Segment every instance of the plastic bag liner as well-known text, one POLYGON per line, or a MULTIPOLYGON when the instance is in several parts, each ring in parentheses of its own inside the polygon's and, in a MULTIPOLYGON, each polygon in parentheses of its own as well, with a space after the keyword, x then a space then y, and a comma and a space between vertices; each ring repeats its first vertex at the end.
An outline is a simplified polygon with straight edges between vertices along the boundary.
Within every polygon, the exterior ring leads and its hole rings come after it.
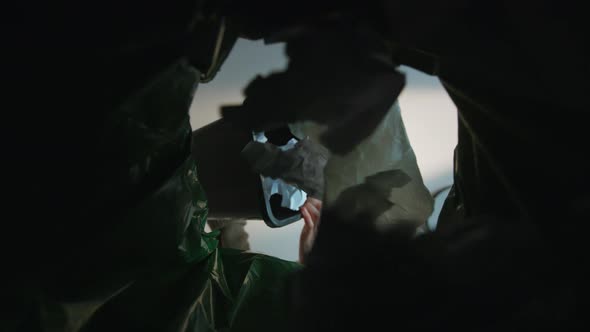
MULTIPOLYGON (((49 284, 53 286, 38 289, 33 285, 23 292, 22 306, 14 307, 19 312, 2 323, 10 331, 165 331, 169 332, 202 331, 277 331, 287 329, 286 284, 291 274, 301 268, 299 264, 259 254, 218 248, 217 233, 205 233, 204 228, 208 212, 207 199, 199 181, 195 161, 190 155, 191 131, 187 112, 192 90, 199 73, 181 62, 169 66, 124 103, 120 110, 112 111, 102 139, 105 153, 112 153, 113 158, 102 160, 113 168, 101 167, 105 180, 98 183, 107 187, 112 195, 122 192, 129 197, 125 206, 117 205, 117 210, 107 205, 109 197, 105 196, 100 218, 93 224, 86 220, 78 220, 88 225, 101 225, 102 232, 72 232, 71 236, 80 239, 79 244, 67 252, 68 258, 58 258, 72 263, 51 272, 51 283, 48 275, 39 275, 40 285, 49 284), (165 113, 167 121, 160 120, 165 113), (187 100, 180 102, 179 95, 187 100)), ((98 213, 90 210, 89 216, 98 213)), ((91 193, 97 190, 90 186, 91 193)))
MULTIPOLYGON (((287 318, 284 290, 290 274, 300 268, 299 264, 259 254, 249 253, 237 250, 217 248, 216 233, 205 233, 203 229, 207 214, 207 208, 204 192, 198 182, 193 160, 188 160, 175 177, 180 177, 182 185, 169 189, 191 191, 192 200, 186 203, 191 206, 192 215, 187 215, 187 226, 178 244, 179 260, 166 264, 141 276, 94 308, 92 313, 80 312, 75 316, 61 315, 67 319, 76 320, 88 315, 87 319, 81 326, 81 331, 169 331, 173 332, 190 331, 272 331, 283 328, 287 318)), ((61 303, 59 308, 68 314, 79 303, 61 303)), ((158 196, 153 202, 157 208, 158 196)), ((72 321, 63 321, 66 326, 72 321)))
MULTIPOLYGON (((366 197, 368 192, 376 194, 368 204, 381 200, 386 206, 378 212, 377 224, 382 226, 394 224, 401 221, 410 221, 415 222, 417 226, 423 224, 433 211, 433 200, 423 181, 414 153, 406 133, 398 103, 396 102, 373 133, 366 138, 351 151, 344 155, 332 154, 325 169, 325 204, 330 205, 340 198, 352 194, 353 204, 343 204, 342 208, 352 208, 360 203, 366 197), (365 189, 358 186, 367 187, 367 190, 360 190, 357 195, 351 192, 354 188, 365 189)), ((307 137, 316 142, 320 142, 320 136, 323 130, 322 126, 313 122, 301 122, 290 125, 291 130, 295 136, 301 139, 307 137)))

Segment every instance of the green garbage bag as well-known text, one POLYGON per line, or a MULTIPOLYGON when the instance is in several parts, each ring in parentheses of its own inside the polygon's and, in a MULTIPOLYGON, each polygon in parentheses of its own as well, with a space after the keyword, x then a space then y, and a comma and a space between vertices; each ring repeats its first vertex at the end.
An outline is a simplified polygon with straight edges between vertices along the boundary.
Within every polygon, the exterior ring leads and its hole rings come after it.
MULTIPOLYGON (((275 329, 285 325, 287 318, 288 297, 285 292, 289 274, 299 268, 298 264, 263 255, 248 253, 237 250, 217 248, 216 233, 203 232, 207 214, 207 207, 203 189, 199 184, 194 161, 189 158, 171 180, 175 184, 167 187, 175 191, 181 189, 187 192, 191 198, 187 203, 192 211, 187 217, 187 225, 177 245, 179 261, 146 274, 140 279, 134 281, 103 304, 84 325, 83 331, 103 331, 121 328, 126 331, 216 331, 220 330, 243 331, 275 329)), ((161 197, 156 195, 145 205, 157 207, 161 197)), ((141 213, 150 213, 147 208, 141 213)))
POLYGON ((77 233, 78 245, 63 261, 62 270, 54 275, 51 282, 30 293, 21 313, 3 325, 17 331, 221 331, 273 331, 286 329, 289 310, 287 287, 290 275, 301 268, 299 264, 259 254, 218 248, 217 232, 206 233, 204 229, 208 212, 207 198, 198 178, 196 163, 190 154, 191 131, 188 114, 189 105, 199 73, 180 59, 156 75, 111 113, 95 146, 101 158, 94 167, 101 168, 101 177, 93 189, 93 197, 82 210, 86 210, 89 217, 95 214, 106 217, 102 220, 100 232, 77 233))

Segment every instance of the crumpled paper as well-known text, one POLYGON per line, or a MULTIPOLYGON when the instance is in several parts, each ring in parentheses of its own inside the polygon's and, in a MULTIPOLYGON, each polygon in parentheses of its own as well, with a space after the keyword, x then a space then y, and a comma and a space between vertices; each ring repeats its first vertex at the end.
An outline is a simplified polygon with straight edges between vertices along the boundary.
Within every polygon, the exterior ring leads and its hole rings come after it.
MULTIPOLYGON (((282 196, 281 205, 282 207, 297 211, 304 204, 307 199, 307 193, 304 191, 279 179, 275 179, 261 175, 263 190, 266 197, 270 197, 274 194, 279 194, 282 196)), ((291 139, 284 145, 279 147, 283 152, 293 148, 297 143, 297 139, 291 139)), ((264 134, 264 132, 254 133, 254 140, 261 143, 266 143, 268 140, 264 134)))

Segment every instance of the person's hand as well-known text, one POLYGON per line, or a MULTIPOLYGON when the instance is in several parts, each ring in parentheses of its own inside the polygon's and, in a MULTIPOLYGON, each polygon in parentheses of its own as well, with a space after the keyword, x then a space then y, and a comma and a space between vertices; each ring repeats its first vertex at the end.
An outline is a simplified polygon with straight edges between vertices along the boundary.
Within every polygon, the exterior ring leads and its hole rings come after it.
POLYGON ((322 205, 322 201, 308 196, 308 198, 302 207, 301 205, 300 211, 303 217, 304 223, 300 238, 299 255, 299 259, 300 263, 304 264, 305 257, 311 250, 313 246, 320 220, 322 205))

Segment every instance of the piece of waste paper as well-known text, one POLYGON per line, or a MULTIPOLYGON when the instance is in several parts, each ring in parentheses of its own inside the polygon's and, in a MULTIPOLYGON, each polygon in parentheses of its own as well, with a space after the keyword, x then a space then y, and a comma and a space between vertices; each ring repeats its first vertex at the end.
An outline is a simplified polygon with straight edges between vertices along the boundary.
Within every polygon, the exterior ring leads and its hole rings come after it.
MULTIPOLYGON (((268 198, 275 194, 281 195, 281 207, 287 208, 296 212, 304 204, 307 198, 307 193, 295 186, 291 185, 280 179, 275 179, 261 175, 263 189, 265 197, 268 198)), ((287 151, 293 148, 299 142, 295 139, 291 139, 285 145, 277 147, 283 151, 287 151)), ((264 133, 254 133, 254 140, 261 143, 266 143, 268 140, 264 133)))

